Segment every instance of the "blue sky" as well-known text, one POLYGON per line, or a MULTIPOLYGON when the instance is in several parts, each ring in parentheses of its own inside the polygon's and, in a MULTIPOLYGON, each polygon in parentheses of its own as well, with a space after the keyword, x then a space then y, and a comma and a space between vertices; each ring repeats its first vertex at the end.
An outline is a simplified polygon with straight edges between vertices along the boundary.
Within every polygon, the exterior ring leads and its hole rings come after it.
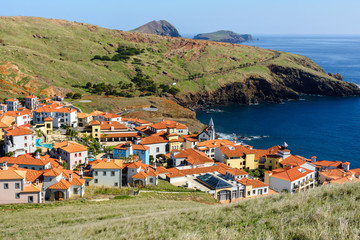
POLYGON ((264 0, 224 0, 218 1, 206 0, 184 0, 180 1, 170 0, 120 0, 116 1, 80 0, 14 0, 1 2, 0 16, 33 16, 49 18, 64 19, 72 21, 84 22, 114 29, 129 30, 150 21, 163 19, 167 20, 175 26, 181 34, 187 34, 209 32, 223 29, 230 30, 240 33, 261 34, 360 34, 360 0, 354 0, 264 0))

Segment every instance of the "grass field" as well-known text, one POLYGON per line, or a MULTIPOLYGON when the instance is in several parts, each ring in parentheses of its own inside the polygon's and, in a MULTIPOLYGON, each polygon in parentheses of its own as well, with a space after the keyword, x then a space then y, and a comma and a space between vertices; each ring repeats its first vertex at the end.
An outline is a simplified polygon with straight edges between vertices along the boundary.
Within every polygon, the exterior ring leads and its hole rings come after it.
POLYGON ((331 185, 292 195, 288 194, 282 194, 243 201, 237 204, 227 205, 210 204, 205 199, 210 200, 211 196, 204 193, 146 193, 134 198, 123 198, 99 202, 94 202, 79 200, 41 205, 6 205, 0 207, 0 222, 2 227, 0 231, 0 239, 302 239, 360 239, 360 184, 331 185))

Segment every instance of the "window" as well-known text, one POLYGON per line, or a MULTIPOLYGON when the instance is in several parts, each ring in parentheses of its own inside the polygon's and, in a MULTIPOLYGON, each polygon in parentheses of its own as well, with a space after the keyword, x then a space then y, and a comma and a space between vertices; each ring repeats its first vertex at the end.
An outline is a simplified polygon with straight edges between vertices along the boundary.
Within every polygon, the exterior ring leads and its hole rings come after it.
POLYGON ((33 203, 33 196, 28 196, 28 203, 33 203))
POLYGON ((77 157, 77 153, 75 153, 75 157, 77 157))
POLYGON ((146 151, 142 151, 142 154, 146 153, 144 152, 146 151))
POLYGON ((15 183, 15 188, 18 189, 20 188, 20 183, 15 183))
POLYGON ((78 188, 74 188, 73 191, 74 194, 78 194, 78 188))
POLYGON ((153 178, 150 178, 150 183, 153 183, 153 178))
POLYGON ((115 171, 111 171, 111 176, 115 176, 115 171))
POLYGON ((247 195, 250 196, 251 194, 250 190, 249 192, 248 190, 247 195))
POLYGON ((268 192, 267 191, 267 188, 264 188, 264 193, 268 192))
POLYGON ((16 193, 15 196, 16 199, 19 199, 20 197, 20 193, 16 193))
POLYGON ((94 172, 95 176, 98 176, 98 172, 96 171, 94 172))
POLYGON ((81 157, 81 153, 79 153, 79 157, 81 157))
POLYGON ((103 171, 103 176, 106 176, 106 171, 103 171))
POLYGON ((160 153, 160 150, 158 146, 156 149, 157 154, 159 151, 160 153))
POLYGON ((89 186, 89 182, 87 180, 85 183, 86 186, 89 186))
POLYGON ((24 146, 27 147, 27 143, 25 143, 24 146))
POLYGON ((98 179, 94 179, 94 183, 98 183, 98 179))
POLYGON ((9 187, 8 183, 4 183, 4 189, 9 189, 9 187))
POLYGON ((256 190, 253 190, 253 196, 256 192, 256 190))
POLYGON ((24 136, 24 140, 27 140, 27 136, 24 136))
POLYGON ((116 183, 115 181, 114 186, 117 187, 118 185, 117 181, 116 183))

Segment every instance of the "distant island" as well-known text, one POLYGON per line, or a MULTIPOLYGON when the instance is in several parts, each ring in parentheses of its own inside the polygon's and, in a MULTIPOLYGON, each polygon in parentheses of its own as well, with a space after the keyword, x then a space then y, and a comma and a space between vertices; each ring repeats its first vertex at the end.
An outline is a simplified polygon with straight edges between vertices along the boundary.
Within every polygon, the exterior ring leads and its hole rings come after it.
POLYGON ((218 31, 210 33, 205 33, 196 35, 193 39, 204 40, 206 40, 218 42, 237 43, 252 41, 252 35, 248 34, 238 34, 231 31, 221 30, 219 31, 218 31))
POLYGON ((182 37, 181 36, 175 27, 171 24, 165 20, 156 21, 154 20, 139 27, 130 31, 135 32, 137 32, 149 34, 154 34, 162 36, 178 37, 182 37))

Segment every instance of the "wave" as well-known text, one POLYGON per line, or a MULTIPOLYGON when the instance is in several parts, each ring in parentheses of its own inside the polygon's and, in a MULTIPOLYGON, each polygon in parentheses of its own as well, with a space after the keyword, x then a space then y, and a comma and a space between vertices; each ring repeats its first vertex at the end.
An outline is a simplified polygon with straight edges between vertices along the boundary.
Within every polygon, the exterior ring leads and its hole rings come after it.
POLYGON ((220 138, 225 139, 232 141, 234 141, 233 140, 235 136, 237 140, 244 141, 250 141, 259 139, 268 138, 271 136, 262 135, 246 136, 245 136, 234 133, 227 133, 217 132, 217 134, 220 138))
POLYGON ((208 113, 219 113, 224 112, 224 110, 218 109, 206 109, 205 112, 208 113))

